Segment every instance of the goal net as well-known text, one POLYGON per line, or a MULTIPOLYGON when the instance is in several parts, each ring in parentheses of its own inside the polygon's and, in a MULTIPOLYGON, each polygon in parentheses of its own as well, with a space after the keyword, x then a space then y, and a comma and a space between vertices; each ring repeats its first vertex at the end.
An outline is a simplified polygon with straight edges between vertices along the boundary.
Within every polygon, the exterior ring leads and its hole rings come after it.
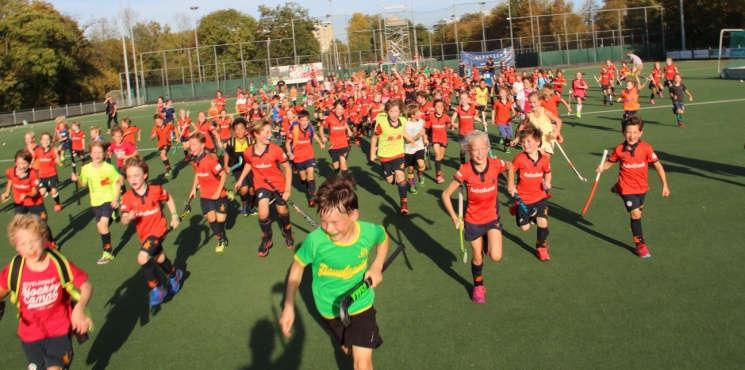
POLYGON ((745 29, 721 29, 720 34, 718 60, 718 72, 721 78, 726 79, 745 79, 745 29))

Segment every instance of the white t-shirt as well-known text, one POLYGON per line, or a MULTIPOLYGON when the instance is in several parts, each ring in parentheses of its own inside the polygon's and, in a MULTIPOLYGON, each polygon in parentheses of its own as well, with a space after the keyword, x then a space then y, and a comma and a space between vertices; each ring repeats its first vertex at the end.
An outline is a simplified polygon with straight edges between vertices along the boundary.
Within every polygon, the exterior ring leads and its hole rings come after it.
MULTIPOLYGON (((410 137, 414 137, 421 133, 424 126, 424 120, 408 120, 405 126, 405 131, 410 137)), ((424 142, 422 137, 420 137, 413 143, 405 143, 405 154, 414 154, 419 151, 424 149, 424 142)))

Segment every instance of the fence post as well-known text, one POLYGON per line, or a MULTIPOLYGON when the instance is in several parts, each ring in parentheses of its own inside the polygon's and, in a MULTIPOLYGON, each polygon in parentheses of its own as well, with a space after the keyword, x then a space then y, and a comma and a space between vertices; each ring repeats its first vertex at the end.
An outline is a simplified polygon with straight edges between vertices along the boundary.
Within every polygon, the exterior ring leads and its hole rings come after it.
POLYGON ((80 114, 83 115, 83 104, 81 101, 80 106, 80 114))
POLYGON ((163 66, 165 83, 167 94, 169 98, 170 98, 172 94, 171 94, 169 78, 168 74, 167 59, 166 53, 167 52, 163 51, 163 66))
POLYGON ((196 97, 193 72, 193 67, 191 57, 191 49, 187 49, 187 57, 189 65, 190 77, 190 82, 192 93, 192 97, 196 97))
POLYGON ((244 58, 243 54, 243 50, 242 43, 239 43, 239 48, 241 64, 242 85, 242 87, 246 87, 246 70, 244 58))
POLYGON ((36 121, 35 108, 32 108, 32 122, 35 122, 36 121))
POLYGON ((53 114, 53 109, 51 105, 49 108, 49 118, 50 120, 54 119, 53 114))
POLYGON ((216 45, 213 45, 214 66, 215 70, 215 75, 216 89, 220 89, 219 77, 219 73, 217 57, 216 49, 216 45))
POLYGON ((69 112, 69 107, 67 103, 65 106, 66 117, 70 115, 69 112))
POLYGON ((145 75, 144 64, 142 56, 142 53, 139 54, 140 60, 140 70, 139 70, 141 74, 141 96, 142 102, 140 103, 144 104, 147 99, 147 91, 145 85, 145 75))
POLYGON ((17 119, 16 112, 14 109, 12 112, 13 117, 13 121, 14 125, 17 125, 17 119))
POLYGON ((622 28, 622 13, 620 9, 619 9, 617 13, 618 13, 618 29, 620 42, 619 44, 621 47, 622 49, 624 46, 624 42, 622 28))

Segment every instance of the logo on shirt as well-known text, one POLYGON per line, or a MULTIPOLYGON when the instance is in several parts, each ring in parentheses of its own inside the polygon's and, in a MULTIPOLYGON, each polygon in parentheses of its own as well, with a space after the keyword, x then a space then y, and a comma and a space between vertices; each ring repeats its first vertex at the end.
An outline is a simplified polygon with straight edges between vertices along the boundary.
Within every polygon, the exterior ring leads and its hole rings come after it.
POLYGON ((319 277, 323 276, 336 278, 346 280, 351 278, 366 269, 367 265, 367 261, 366 260, 355 266, 350 266, 348 265, 342 269, 335 269, 329 266, 324 263, 319 263, 318 275, 319 277))
POLYGON ((60 285, 58 278, 51 278, 49 279, 35 281, 23 282, 21 295, 22 294, 24 303, 28 309, 38 309, 46 307, 56 302, 59 297, 60 285))

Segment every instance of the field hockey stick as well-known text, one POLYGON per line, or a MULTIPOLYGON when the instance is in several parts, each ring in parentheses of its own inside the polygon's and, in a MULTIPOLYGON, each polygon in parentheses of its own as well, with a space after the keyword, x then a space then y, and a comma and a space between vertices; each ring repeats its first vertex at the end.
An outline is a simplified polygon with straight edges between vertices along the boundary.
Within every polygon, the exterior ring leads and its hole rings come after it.
MULTIPOLYGON (((581 212, 583 217, 587 212, 594 197, 594 195, 598 186, 600 177, 602 172, 598 172, 593 185, 587 199, 581 212)), ((609 150, 605 149, 600 162, 600 166, 604 165, 607 157, 608 151, 609 150)))
POLYGON ((558 141, 554 141, 556 146, 557 146, 565 159, 568 163, 569 165, 581 181, 585 182, 589 181, 584 177, 582 176, 576 167, 570 159, 559 142, 558 141))
POLYGON ((81 205, 79 185, 77 181, 75 181, 74 184, 75 189, 76 201, 77 205, 81 205))
POLYGON ((463 188, 462 184, 459 188, 458 197, 458 212, 459 228, 458 226, 459 235, 460 251, 462 258, 463 264, 467 263, 468 254, 465 247, 464 234, 464 217, 463 219, 464 203, 463 188))
MULTIPOLYGON (((344 297, 341 301, 339 307, 339 316, 344 327, 348 327, 351 321, 351 318, 348 311, 349 307, 371 287, 372 283, 371 278, 367 278, 358 283, 344 295, 344 297)), ((385 260, 382 269, 383 273, 395 259, 404 249, 404 244, 398 244, 396 248, 385 260)))
MULTIPOLYGON (((484 131, 487 135, 487 139, 488 137, 488 124, 485 117, 485 113, 483 110, 479 113, 481 114, 481 118, 484 129, 484 131)), ((489 157, 490 157, 494 158, 494 154, 491 146, 490 139, 489 142, 489 157)))
POLYGON ((3 299, 1 302, 0 300, 0 319, 1 321, 3 317, 5 312, 6 303, 3 299))
POLYGON ((429 142, 426 146, 425 144, 425 151, 426 167, 428 170, 431 169, 431 164, 430 155, 431 151, 430 148, 431 144, 429 142))
POLYGON ((191 194, 185 203, 183 210, 179 216, 180 219, 183 220, 187 218, 191 215, 192 210, 191 203, 194 198, 191 194))
POLYGON ((514 202, 519 206, 521 211, 526 214, 528 214, 528 209, 526 205, 521 198, 517 193, 512 197, 514 202))
MULTIPOLYGON (((298 213, 314 228, 318 228, 319 224, 308 214, 299 207, 295 202, 290 199, 286 199, 286 203, 291 207, 298 213)), ((276 193, 281 199, 281 196, 279 192, 276 188, 271 182, 270 180, 265 178, 265 182, 270 186, 272 191, 276 193)), ((276 200, 276 195, 275 198, 276 200)))

